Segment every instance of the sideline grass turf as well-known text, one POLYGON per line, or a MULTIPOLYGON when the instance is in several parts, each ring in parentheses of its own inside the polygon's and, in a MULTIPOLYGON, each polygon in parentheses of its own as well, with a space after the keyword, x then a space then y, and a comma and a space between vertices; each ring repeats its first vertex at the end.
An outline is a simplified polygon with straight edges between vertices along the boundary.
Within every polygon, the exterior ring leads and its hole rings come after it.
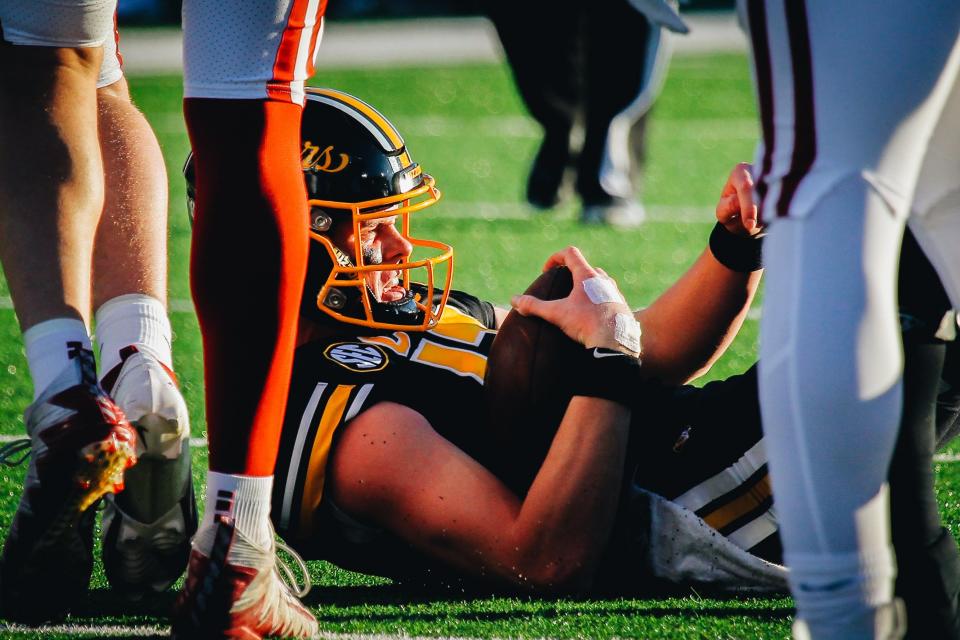
MULTIPOLYGON (((579 244, 589 259, 615 276, 632 304, 647 304, 685 269, 705 247, 717 194, 734 162, 751 159, 757 128, 746 59, 739 55, 676 57, 648 127, 648 164, 643 199, 654 219, 636 232, 580 226, 573 198, 553 213, 537 213, 521 204, 526 174, 538 141, 539 129, 526 115, 503 65, 471 65, 434 68, 323 72, 313 83, 347 90, 371 102, 400 128, 415 159, 436 177, 445 197, 437 207, 414 218, 415 234, 447 240, 457 248, 455 285, 503 305, 533 280, 548 254, 568 244, 579 244)), ((787 638, 792 607, 789 598, 707 599, 696 594, 670 599, 534 599, 413 593, 376 578, 347 573, 320 561, 309 564, 316 587, 308 597, 324 631, 338 633, 490 637, 691 638, 787 638)), ((179 76, 133 77, 130 83, 135 100, 155 127, 166 158, 171 188, 170 237, 170 295, 181 307, 188 299, 189 232, 180 171, 188 146, 180 112, 181 92, 179 76)), ((32 631, 0 627, 3 638, 51 638, 151 634, 162 632, 173 593, 151 602, 127 603, 110 591, 98 564, 88 602, 62 627, 32 631)), ((0 435, 23 434, 22 412, 31 392, 14 313, 0 308, 0 435)), ((188 312, 173 313, 175 363, 192 414, 194 436, 204 436, 201 351, 196 319, 188 312)), ((728 354, 705 380, 745 370, 755 356, 757 323, 750 321, 728 354)), ((960 465, 940 464, 938 488, 946 521, 955 529, 959 521, 960 465)), ((0 473, 0 528, 5 533, 19 498, 23 466, 0 473)), ((203 499, 206 450, 194 452, 197 495, 203 499)), ((237 314, 256 300, 237 300, 237 314)), ((0 279, 0 296, 8 295, 5 282, 0 279)))

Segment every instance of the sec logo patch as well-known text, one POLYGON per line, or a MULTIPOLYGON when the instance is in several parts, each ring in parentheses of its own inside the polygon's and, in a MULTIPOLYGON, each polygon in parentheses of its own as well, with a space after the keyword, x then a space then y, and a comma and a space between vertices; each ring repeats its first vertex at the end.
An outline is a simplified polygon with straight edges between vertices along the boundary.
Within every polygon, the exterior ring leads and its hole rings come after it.
POLYGON ((388 355, 383 349, 375 345, 355 343, 337 343, 328 346, 324 353, 325 357, 332 361, 349 370, 357 372, 373 372, 382 370, 388 362, 388 355))

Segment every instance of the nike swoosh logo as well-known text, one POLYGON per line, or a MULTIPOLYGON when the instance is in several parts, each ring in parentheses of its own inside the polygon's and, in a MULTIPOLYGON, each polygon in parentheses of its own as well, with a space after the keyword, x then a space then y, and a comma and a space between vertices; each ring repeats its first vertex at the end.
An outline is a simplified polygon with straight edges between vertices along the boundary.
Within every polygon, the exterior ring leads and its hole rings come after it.
POLYGON ((599 359, 609 357, 614 357, 621 356, 625 357, 628 355, 618 351, 606 350, 602 351, 598 348, 593 348, 593 358, 599 359))

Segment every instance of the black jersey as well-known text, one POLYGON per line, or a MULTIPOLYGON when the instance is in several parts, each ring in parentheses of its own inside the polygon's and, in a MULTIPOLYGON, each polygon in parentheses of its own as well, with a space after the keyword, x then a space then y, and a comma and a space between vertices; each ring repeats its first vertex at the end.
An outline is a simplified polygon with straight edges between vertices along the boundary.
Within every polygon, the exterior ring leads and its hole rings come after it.
MULTIPOLYGON (((377 402, 392 401, 421 413, 442 436, 499 475, 496 462, 503 462, 504 451, 493 450, 486 428, 482 381, 495 333, 493 307, 461 292, 452 292, 438 326, 427 332, 394 332, 319 340, 297 348, 288 405, 275 474, 272 515, 278 531, 306 557, 327 559, 345 568, 415 582, 462 584, 458 576, 389 533, 357 521, 324 498, 324 469, 339 427, 377 402)), ((624 582, 635 584, 643 562, 640 529, 648 524, 630 500, 634 485, 650 490, 689 508, 741 548, 776 561, 779 550, 760 429, 755 371, 746 374, 700 388, 668 386, 650 380, 639 388, 634 406, 621 511, 601 571, 603 582, 622 590, 624 582)), ((518 475, 532 479, 546 455, 526 459, 518 475)))
POLYGON ((671 390, 669 403, 658 405, 655 412, 635 411, 628 455, 633 484, 661 495, 693 512, 739 547, 774 561, 779 561, 781 553, 761 421, 756 366, 744 373, 700 387, 684 386, 671 390))
POLYGON ((385 401, 400 403, 422 414, 439 433, 472 456, 479 457, 484 438, 479 437, 483 418, 480 411, 487 356, 496 333, 493 306, 463 292, 452 291, 437 326, 426 332, 386 332, 370 335, 340 336, 314 341, 296 349, 289 395, 275 473, 272 516, 280 534, 291 540, 305 540, 315 533, 315 518, 323 497, 326 460, 339 428, 365 409, 385 401))

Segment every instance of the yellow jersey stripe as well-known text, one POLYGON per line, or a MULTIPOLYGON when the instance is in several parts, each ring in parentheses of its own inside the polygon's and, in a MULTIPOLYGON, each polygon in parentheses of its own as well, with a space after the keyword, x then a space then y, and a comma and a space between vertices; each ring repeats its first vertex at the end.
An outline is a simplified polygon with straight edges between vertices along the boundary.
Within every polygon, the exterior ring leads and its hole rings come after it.
POLYGON ((437 325, 430 329, 428 333, 459 342, 475 346, 479 346, 487 333, 497 333, 492 330, 488 330, 480 321, 449 306, 446 306, 437 325))
POLYGON ((716 530, 721 530, 741 517, 755 509, 772 495, 769 474, 765 474, 758 482, 745 493, 728 503, 703 516, 703 520, 716 530))
POLYGON ((486 356, 470 351, 437 344, 424 339, 417 348, 411 358, 411 362, 417 362, 450 371, 460 376, 473 378, 478 382, 483 383, 487 362, 486 356))
POLYGON ((312 532, 313 517, 321 501, 325 480, 325 469, 334 433, 344 415, 348 400, 355 386, 351 385, 339 385, 332 393, 323 413, 312 446, 306 475, 303 496, 301 503, 300 518, 301 523, 300 534, 306 535, 312 532))

